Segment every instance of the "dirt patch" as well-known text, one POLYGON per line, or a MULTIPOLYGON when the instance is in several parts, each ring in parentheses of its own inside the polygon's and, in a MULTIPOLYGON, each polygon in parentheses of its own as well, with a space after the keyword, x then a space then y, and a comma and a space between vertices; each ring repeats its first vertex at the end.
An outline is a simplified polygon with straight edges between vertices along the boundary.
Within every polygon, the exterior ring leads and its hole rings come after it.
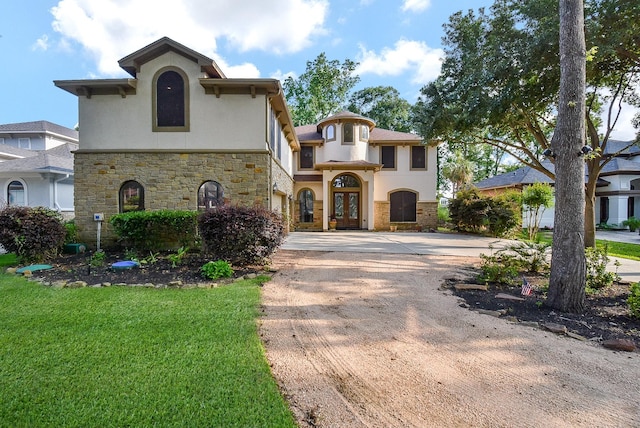
POLYGON ((448 277, 473 274, 468 269, 473 259, 454 257, 280 251, 273 264, 280 271, 263 288, 263 315, 260 329, 274 374, 301 427, 505 426, 640 426, 639 384, 640 354, 613 352, 591 341, 582 341, 460 307, 465 301, 442 286, 448 277))

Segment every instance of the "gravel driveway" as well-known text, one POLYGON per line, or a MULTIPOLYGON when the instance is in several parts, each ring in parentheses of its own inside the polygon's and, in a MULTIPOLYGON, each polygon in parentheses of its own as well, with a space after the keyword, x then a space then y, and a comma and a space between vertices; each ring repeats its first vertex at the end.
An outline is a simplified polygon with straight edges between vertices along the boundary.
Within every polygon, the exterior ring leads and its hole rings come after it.
POLYGON ((281 250, 275 257, 274 266, 280 271, 263 287, 263 313, 260 330, 274 375, 302 427, 516 427, 610 427, 640 427, 640 354, 614 352, 595 345, 484 315, 460 307, 457 298, 439 287, 448 276, 464 274, 464 267, 478 260, 472 257, 431 255, 304 251, 281 250))

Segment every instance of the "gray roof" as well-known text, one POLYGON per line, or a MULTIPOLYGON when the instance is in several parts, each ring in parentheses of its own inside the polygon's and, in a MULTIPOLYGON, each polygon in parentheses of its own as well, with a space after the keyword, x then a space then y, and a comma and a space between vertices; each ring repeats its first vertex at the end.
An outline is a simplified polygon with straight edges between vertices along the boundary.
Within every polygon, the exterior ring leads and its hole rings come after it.
POLYGON ((66 174, 74 174, 73 150, 77 150, 78 145, 73 143, 67 143, 45 151, 30 151, 33 155, 28 157, 0 162, 0 173, 4 173, 9 172, 13 173, 36 172, 50 172, 66 174))
MULTIPOLYGON (((487 178, 476 183, 475 186, 480 189, 488 189, 510 187, 525 185, 529 185, 537 182, 546 183, 553 183, 553 180, 541 172, 529 166, 525 166, 513 171, 487 178)), ((549 162, 544 162, 543 165, 552 172, 554 171, 554 165, 549 162)))
POLYGON ((0 144, 0 158, 4 157, 15 158, 22 158, 26 157, 35 156, 38 152, 30 150, 19 148, 14 147, 7 144, 0 144))
POLYGON ((55 134, 67 137, 78 141, 78 131, 47 121, 42 120, 40 121, 27 122, 4 124, 0 124, 0 134, 25 133, 38 133, 55 134))
MULTIPOLYGON (((513 171, 488 178, 475 183, 476 188, 484 190, 511 187, 519 187, 525 185, 530 185, 537 182, 554 184, 554 180, 541 172, 529 166, 525 166, 513 171)), ((614 159, 602 170, 607 172, 607 167, 613 163, 610 167, 611 173, 603 175, 613 175, 619 173, 617 169, 620 161, 625 162, 626 167, 632 167, 626 164, 635 164, 640 172, 640 163, 630 161, 622 159, 614 159)), ((546 161, 541 164, 547 169, 553 173, 555 171, 554 166, 551 162, 546 161)), ((596 186, 604 186, 609 183, 605 180, 599 178, 596 186)), ((585 182, 586 180, 586 167, 585 165, 585 182)))
POLYGON ((608 140, 606 148, 604 152, 605 155, 610 155, 615 154, 619 152, 620 155, 630 155, 634 156, 636 155, 640 155, 640 146, 632 141, 608 140))
MULTIPOLYGON (((378 142, 390 142, 388 143, 399 142, 405 143, 412 142, 421 142, 423 138, 416 134, 395 131, 379 128, 373 128, 369 135, 369 144, 375 144, 378 142)), ((303 125, 295 128, 295 132, 300 142, 319 140, 323 140, 323 138, 318 125, 303 125)), ((362 117, 352 113, 353 116, 347 115, 335 115, 330 118, 343 117, 362 117)))
POLYGON ((632 161, 622 158, 616 158, 618 157, 612 159, 603 167, 600 175, 615 175, 625 173, 640 174, 640 162, 632 161))

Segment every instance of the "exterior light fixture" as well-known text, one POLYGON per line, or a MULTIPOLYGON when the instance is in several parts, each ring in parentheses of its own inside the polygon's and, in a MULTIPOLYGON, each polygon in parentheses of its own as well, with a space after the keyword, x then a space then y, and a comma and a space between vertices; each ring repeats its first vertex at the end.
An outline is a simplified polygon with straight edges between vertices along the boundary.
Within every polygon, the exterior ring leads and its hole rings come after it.
POLYGON ((578 154, 579 156, 586 155, 593 151, 593 150, 590 146, 586 145, 582 147, 580 153, 578 154))
POLYGON ((542 153, 542 155, 548 158, 555 158, 556 156, 554 152, 549 148, 546 148, 542 153))
POLYGON ((274 183, 273 186, 273 193, 275 193, 279 190, 278 189, 277 183, 274 183))

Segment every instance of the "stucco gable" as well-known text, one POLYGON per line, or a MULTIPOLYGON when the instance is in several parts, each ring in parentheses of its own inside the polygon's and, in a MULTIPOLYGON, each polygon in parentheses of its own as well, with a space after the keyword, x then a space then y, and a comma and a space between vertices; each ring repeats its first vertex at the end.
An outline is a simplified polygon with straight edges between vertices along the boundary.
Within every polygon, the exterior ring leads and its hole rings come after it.
POLYGON ((196 63, 200 66, 202 71, 206 73, 209 78, 226 78, 223 72, 213 60, 167 37, 164 37, 119 60, 119 65, 135 78, 142 65, 168 52, 174 52, 196 63))

